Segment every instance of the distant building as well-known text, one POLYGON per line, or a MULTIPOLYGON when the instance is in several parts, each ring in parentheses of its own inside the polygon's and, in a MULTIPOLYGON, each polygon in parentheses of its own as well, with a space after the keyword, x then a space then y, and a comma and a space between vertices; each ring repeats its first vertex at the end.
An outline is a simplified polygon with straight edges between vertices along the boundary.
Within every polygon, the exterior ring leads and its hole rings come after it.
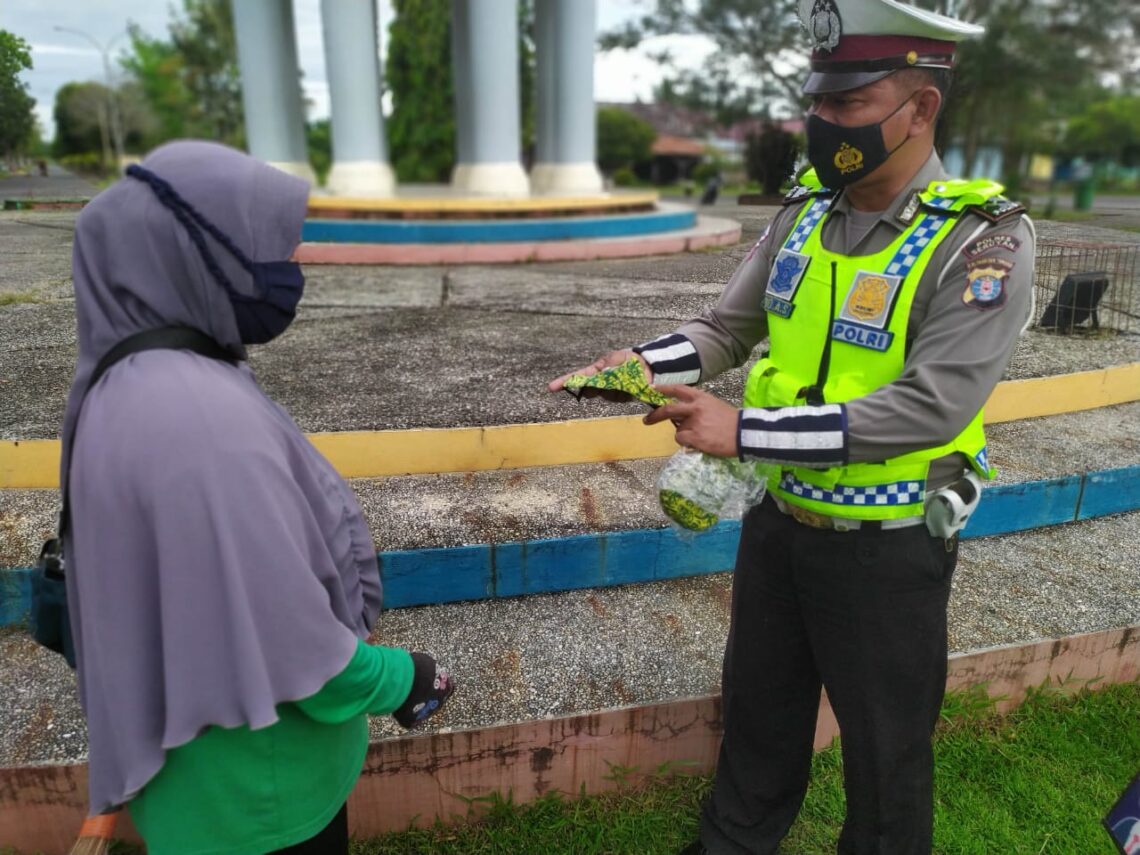
POLYGON ((978 147, 975 153, 973 165, 966 175, 963 146, 958 143, 952 143, 946 147, 941 156, 944 167, 949 175, 967 178, 988 178, 992 180, 1000 181, 1003 175, 1003 153, 999 146, 986 145, 978 147))
POLYGON ((639 176, 656 184, 669 184, 691 178, 694 168, 705 158, 707 146, 704 142, 689 138, 661 134, 654 142, 651 150, 652 158, 648 165, 639 165, 636 170, 639 176))

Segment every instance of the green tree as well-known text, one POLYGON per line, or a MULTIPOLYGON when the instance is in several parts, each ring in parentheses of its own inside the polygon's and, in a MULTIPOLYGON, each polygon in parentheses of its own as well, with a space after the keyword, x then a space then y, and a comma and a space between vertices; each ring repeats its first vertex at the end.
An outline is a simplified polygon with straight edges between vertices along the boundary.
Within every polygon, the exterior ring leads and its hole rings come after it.
POLYGON ((767 100, 780 99, 792 104, 799 104, 807 40, 796 18, 797 0, 700 0, 695 4, 686 0, 655 0, 653 11, 617 30, 601 35, 600 45, 603 50, 637 47, 644 40, 654 36, 680 34, 706 36, 716 46, 703 67, 697 72, 676 71, 674 58, 666 51, 656 53, 653 58, 672 71, 670 76, 673 92, 693 106, 723 114, 721 118, 739 117, 741 112, 761 113, 767 100))
POLYGON ((93 82, 69 82, 56 91, 53 113, 57 131, 52 146, 53 157, 60 158, 73 155, 96 154, 103 166, 112 162, 107 108, 108 104, 108 90, 102 83, 93 82))
POLYGON ((133 78, 142 91, 146 102, 156 121, 155 145, 160 141, 194 135, 188 130, 192 99, 182 77, 183 64, 182 57, 170 42, 150 37, 133 23, 128 29, 131 42, 130 52, 121 59, 122 66, 133 78))
POLYGON ((958 9, 959 16, 986 25, 983 37, 963 42, 959 47, 955 80, 944 118, 943 137, 962 141, 968 175, 979 147, 986 144, 1001 146, 1009 185, 1016 185, 1023 156, 1033 150, 1050 150, 1054 143, 1048 131, 1068 116, 1080 111, 1091 90, 1097 91, 1102 75, 1122 71, 1140 24, 1140 12, 1131 0, 1058 0, 1048 4, 1030 0, 969 0, 958 9))
POLYGON ((182 59, 182 77, 196 114, 196 121, 205 128, 208 137, 238 145, 244 144, 244 117, 236 41, 230 0, 184 0, 185 18, 174 18, 170 26, 171 42, 182 59))
POLYGON ((733 78, 729 70, 713 59, 711 65, 698 70, 679 70, 666 77, 653 90, 653 100, 657 103, 670 104, 710 114, 719 125, 730 125, 755 114, 760 101, 754 89, 741 87, 738 81, 733 78))
POLYGON ((136 83, 153 118, 148 145, 152 146, 168 139, 187 137, 210 138, 240 147, 244 145, 244 121, 236 46, 230 3, 226 0, 183 0, 182 16, 175 18, 170 25, 167 39, 151 37, 135 24, 129 27, 131 46, 120 62, 136 83))
POLYGON ((1140 95, 1117 95, 1089 105, 1084 112, 1074 117, 1068 124, 1063 143, 1066 153, 1080 155, 1093 159, 1108 159, 1128 167, 1140 165, 1140 95))
POLYGON ((35 133, 34 99, 27 93, 27 85, 18 77, 23 71, 32 69, 32 63, 29 44, 21 38, 7 31, 0 30, 0 154, 6 159, 13 159, 28 150, 29 142, 35 133))
POLYGON ((649 159, 656 132, 649 123, 619 108, 610 107, 597 110, 597 157, 599 168, 608 175, 621 168, 631 168, 636 164, 649 159))
MULTIPOLYGON (((392 165, 400 182, 439 182, 449 180, 455 161, 456 129, 451 55, 450 0, 394 0, 395 15, 389 29, 385 84, 392 97, 392 113, 386 123, 392 165)), ((535 96, 536 90, 534 0, 520 0, 518 5, 520 113, 520 147, 525 156, 532 150, 535 137, 535 96)))
POLYGON ((521 150, 528 161, 534 148, 536 138, 537 82, 536 53, 535 11, 534 0, 518 0, 519 34, 519 78, 521 111, 520 118, 521 150))
MULTIPOLYGON (((969 170, 981 145, 998 145, 1003 149, 1005 162, 1014 174, 1029 151, 1051 149, 1064 118, 1082 111, 1091 91, 1096 91, 1101 80, 1117 79, 1125 90, 1140 78, 1140 4, 1129 0, 916 0, 917 5, 987 26, 984 37, 960 44, 958 70, 938 138, 940 148, 949 140, 963 143, 969 170)), ((667 83, 658 89, 662 99, 715 112, 723 122, 745 110, 761 116, 776 104, 794 111, 807 105, 799 90, 806 71, 807 40, 796 19, 797 0, 653 0, 651 13, 599 39, 602 50, 634 47, 650 36, 680 33, 706 36, 715 47, 704 67, 694 72, 679 71, 666 51, 654 56, 668 70, 667 83)))
POLYGON ((92 155, 104 167, 110 166, 113 158, 108 114, 110 96, 115 99, 124 136, 124 144, 128 151, 144 151, 156 133, 156 119, 147 102, 139 84, 129 80, 111 93, 101 82, 69 82, 57 90, 53 110, 56 132, 52 145, 53 156, 60 158, 75 155, 92 155))
POLYGON ((758 181, 767 195, 774 195, 778 193, 783 183, 793 176, 799 147, 795 136, 769 121, 764 123, 758 134, 748 136, 746 145, 745 162, 749 178, 758 181))
POLYGON ((393 109, 387 123, 391 162, 398 179, 403 182, 446 182, 455 163, 455 125, 450 43, 450 0, 394 0, 395 16, 390 26, 385 75, 386 85, 391 94, 393 109))
POLYGON ((327 175, 331 167, 332 157, 330 120, 324 119, 306 124, 306 137, 310 164, 317 178, 319 184, 324 184, 327 175))

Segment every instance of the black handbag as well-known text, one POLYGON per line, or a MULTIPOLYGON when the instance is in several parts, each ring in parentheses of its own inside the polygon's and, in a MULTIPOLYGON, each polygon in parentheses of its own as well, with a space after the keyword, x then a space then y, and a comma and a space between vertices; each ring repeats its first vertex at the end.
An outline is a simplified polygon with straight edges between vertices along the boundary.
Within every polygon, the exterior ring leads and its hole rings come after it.
MULTIPOLYGON (((29 619, 30 634, 38 643, 63 656, 73 669, 76 664, 75 653, 67 602, 66 577, 66 564, 63 552, 63 536, 69 522, 68 471, 61 480, 62 507, 59 523, 59 535, 45 542, 31 579, 31 607, 29 619)), ((112 347, 99 361, 85 389, 79 407, 96 383, 113 364, 130 354, 150 349, 186 349, 210 358, 233 362, 240 361, 241 356, 225 348, 208 335, 189 327, 171 326, 145 331, 131 336, 112 347)))

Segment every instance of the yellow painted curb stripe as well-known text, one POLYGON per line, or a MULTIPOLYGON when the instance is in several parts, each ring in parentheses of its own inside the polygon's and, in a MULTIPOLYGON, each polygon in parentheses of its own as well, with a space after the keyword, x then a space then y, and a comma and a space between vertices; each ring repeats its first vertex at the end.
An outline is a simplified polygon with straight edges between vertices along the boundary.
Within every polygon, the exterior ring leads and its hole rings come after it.
POLYGON ((626 193, 600 194, 596 196, 552 197, 535 197, 508 199, 474 197, 428 196, 416 198, 362 198, 327 196, 311 196, 308 203, 310 212, 316 213, 322 210, 348 210, 393 212, 406 211, 420 212, 437 211, 445 212, 466 211, 535 211, 587 209, 649 205, 656 203, 659 197, 656 192, 631 192, 626 193))
POLYGON ((999 383, 985 405, 985 422, 991 424, 1100 408, 1140 400, 1140 362, 1098 370, 999 383))
MULTIPOLYGON (((358 478, 427 473, 476 471, 665 457, 677 450, 669 424, 645 428, 639 415, 547 423, 481 427, 364 432, 310 433, 309 438, 345 478, 358 478)), ((991 424, 1092 409, 1140 400, 1140 362, 1102 370, 1000 383, 986 405, 986 422, 991 424)), ((52 488, 58 486, 59 440, 0 441, 0 488, 52 488)))

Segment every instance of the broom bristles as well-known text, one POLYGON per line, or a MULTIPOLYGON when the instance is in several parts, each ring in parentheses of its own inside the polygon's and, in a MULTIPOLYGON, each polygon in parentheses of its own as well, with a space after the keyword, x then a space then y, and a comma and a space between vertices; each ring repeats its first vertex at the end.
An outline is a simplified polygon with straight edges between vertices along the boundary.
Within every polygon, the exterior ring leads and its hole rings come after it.
POLYGON ((79 838, 71 849, 69 855, 107 855, 119 814, 115 812, 86 818, 81 826, 79 838))

